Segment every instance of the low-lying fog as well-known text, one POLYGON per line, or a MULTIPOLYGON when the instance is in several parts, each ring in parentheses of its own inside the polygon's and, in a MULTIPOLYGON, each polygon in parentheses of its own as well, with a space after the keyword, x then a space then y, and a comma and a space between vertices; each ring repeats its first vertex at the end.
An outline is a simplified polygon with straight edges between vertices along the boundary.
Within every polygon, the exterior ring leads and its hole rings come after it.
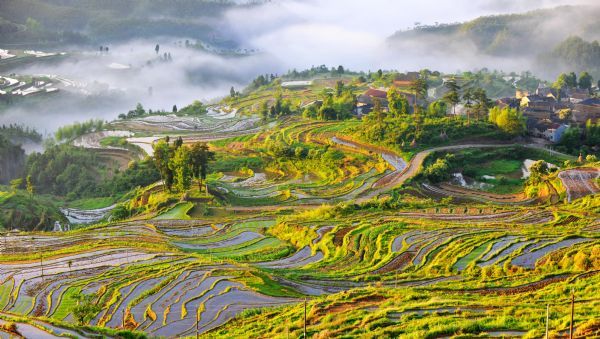
POLYGON ((410 27, 417 23, 428 24, 463 21, 482 15, 509 13, 565 4, 595 4, 596 0, 534 0, 530 1, 510 0, 463 0, 449 1, 427 0, 380 0, 358 1, 332 0, 283 0, 269 2, 256 7, 230 10, 222 19, 220 29, 226 37, 237 40, 242 48, 259 49, 259 53, 247 56, 225 57, 176 44, 186 39, 164 38, 154 40, 134 41, 118 45, 106 44, 110 49, 106 55, 100 55, 96 49, 74 51, 63 63, 50 65, 37 65, 14 71, 19 74, 53 74, 85 84, 85 89, 93 95, 66 95, 64 91, 51 99, 31 104, 14 105, 0 114, 0 123, 22 123, 36 128, 41 132, 52 132, 62 125, 91 118, 111 120, 133 108, 138 101, 146 108, 170 110, 174 104, 181 108, 195 100, 209 101, 227 95, 231 86, 239 90, 257 75, 267 73, 281 73, 293 68, 302 69, 322 64, 333 66, 341 65, 354 70, 394 69, 402 71, 426 68, 449 72, 485 67, 510 71, 526 70, 530 64, 521 58, 501 59, 474 55, 470 58, 463 57, 466 46, 457 46, 463 53, 454 54, 443 45, 438 52, 412 54, 407 51, 390 48, 386 39, 396 31, 410 27), (156 60, 166 52, 171 54, 172 62, 161 62, 156 60), (160 53, 156 54, 153 47, 160 42, 160 53))
POLYGON ((49 95, 47 100, 30 100, 36 103, 14 105, 0 116, 1 123, 21 123, 35 127, 42 132, 50 132, 67 123, 95 118, 111 120, 133 108, 139 101, 145 108, 171 110, 174 104, 181 108, 195 100, 206 102, 228 94, 231 86, 240 89, 259 73, 281 69, 267 54, 257 55, 224 57, 189 47, 179 46, 177 39, 161 39, 159 54, 155 52, 156 41, 134 41, 119 45, 108 45, 110 52, 101 54, 97 51, 76 51, 59 64, 40 64, 13 71, 17 74, 33 74, 56 75, 76 82, 76 86, 71 86, 56 94, 49 95), (163 61, 164 53, 170 53, 172 61, 163 61))

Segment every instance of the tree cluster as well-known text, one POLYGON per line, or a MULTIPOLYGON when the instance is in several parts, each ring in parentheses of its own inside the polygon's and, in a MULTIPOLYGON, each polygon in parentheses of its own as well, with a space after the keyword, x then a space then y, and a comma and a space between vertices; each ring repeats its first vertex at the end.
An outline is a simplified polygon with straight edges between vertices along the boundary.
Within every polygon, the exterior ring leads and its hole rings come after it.
POLYGON ((174 191, 184 192, 190 189, 193 179, 197 180, 200 191, 201 190, 208 171, 209 161, 214 160, 215 153, 211 151, 205 143, 195 143, 190 147, 184 146, 182 138, 177 138, 174 142, 170 143, 169 137, 160 140, 153 145, 154 155, 153 160, 166 188, 170 191, 174 191))
POLYGON ((59 127, 55 134, 56 140, 60 141, 67 140, 71 140, 85 134, 102 130, 104 126, 105 122, 100 119, 91 119, 82 123, 76 122, 70 125, 59 127))
POLYGON ((289 115, 295 112, 296 110, 292 105, 289 99, 284 99, 281 92, 277 92, 274 97, 274 101, 272 103, 268 101, 264 101, 260 103, 258 110, 258 114, 266 121, 270 118, 275 118, 283 116, 289 115))
POLYGON ((44 153, 33 153, 27 159, 22 182, 29 182, 39 193, 63 196, 71 199, 110 196, 116 196, 127 192, 136 187, 149 185, 161 179, 152 161, 146 161, 132 162, 126 170, 119 172, 111 173, 106 165, 98 158, 97 154, 86 149, 64 144, 52 146, 46 149, 44 153))
POLYGON ((553 88, 557 90, 577 88, 584 89, 591 91, 593 84, 593 78, 588 72, 584 71, 580 73, 579 79, 575 73, 575 72, 566 73, 562 73, 558 76, 556 81, 552 85, 553 88))
POLYGON ((322 102, 318 102, 305 108, 303 115, 314 119, 325 120, 343 120, 352 116, 353 111, 356 106, 356 97, 353 93, 355 89, 351 86, 347 86, 341 81, 337 81, 334 91, 323 91, 320 96, 322 102))
POLYGON ((526 130, 526 120, 518 109, 507 107, 501 109, 497 107, 492 108, 489 113, 489 121, 495 124, 499 128, 506 133, 514 136, 523 134, 526 130))
POLYGON ((572 154, 577 155, 581 152, 583 155, 592 154, 600 155, 600 121, 594 123, 589 119, 583 129, 576 126, 572 126, 565 131, 556 149, 572 154))

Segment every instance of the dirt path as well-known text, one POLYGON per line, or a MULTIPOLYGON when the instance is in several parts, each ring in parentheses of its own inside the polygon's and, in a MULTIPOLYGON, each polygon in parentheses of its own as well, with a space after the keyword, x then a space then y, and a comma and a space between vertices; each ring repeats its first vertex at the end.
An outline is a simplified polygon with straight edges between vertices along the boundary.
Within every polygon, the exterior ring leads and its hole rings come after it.
POLYGON ((405 168, 392 178, 383 186, 370 192, 366 195, 358 199, 357 202, 363 202, 371 199, 389 190, 402 184, 409 179, 412 178, 418 174, 426 158, 434 152, 445 151, 453 151, 471 148, 493 148, 513 146, 515 144, 463 144, 457 145, 445 146, 433 148, 419 152, 413 157, 405 168))

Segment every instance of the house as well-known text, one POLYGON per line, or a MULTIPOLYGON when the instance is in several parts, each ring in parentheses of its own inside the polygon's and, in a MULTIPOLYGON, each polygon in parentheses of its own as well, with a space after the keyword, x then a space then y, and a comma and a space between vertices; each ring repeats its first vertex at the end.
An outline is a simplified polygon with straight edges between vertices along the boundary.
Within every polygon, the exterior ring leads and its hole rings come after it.
POLYGON ((413 81, 403 80, 394 80, 393 83, 394 86, 400 88, 408 88, 411 86, 412 82, 413 81))
POLYGON ((386 108, 388 107, 387 92, 384 90, 369 88, 366 92, 358 96, 357 101, 359 103, 363 103, 369 105, 374 105, 374 100, 376 99, 380 101, 382 107, 386 108))
POLYGON ((506 97, 507 98, 503 98, 496 100, 496 105, 501 109, 508 107, 514 109, 516 109, 520 107, 520 100, 516 98, 506 97))
POLYGON ((538 95, 542 97, 548 97, 552 98, 557 101, 558 101, 562 98, 567 98, 568 94, 566 90, 562 89, 558 90, 550 87, 544 86, 540 83, 537 89, 536 90, 536 95, 538 95))
POLYGON ((585 100, 584 100, 574 104, 573 114, 573 118, 576 122, 581 123, 585 123, 588 119, 596 120, 600 119, 600 98, 590 98, 585 100))
POLYGON ((568 128, 570 126, 563 124, 559 124, 553 123, 543 134, 545 139, 550 141, 554 143, 558 143, 561 139, 564 133, 568 128))
POLYGON ((357 97, 356 113, 359 117, 367 114, 373 110, 375 99, 379 100, 381 105, 384 110, 387 110, 388 105, 387 96, 387 92, 379 89, 369 88, 366 92, 362 94, 357 97))
POLYGON ((569 100, 572 103, 578 103, 582 101, 586 100, 590 98, 590 94, 588 89, 573 88, 575 89, 570 89, 567 94, 568 94, 569 100))
POLYGON ((553 113, 556 102, 555 99, 551 97, 536 95, 531 95, 521 98, 520 107, 527 108, 531 111, 548 112, 553 113))
POLYGON ((517 89, 515 95, 516 99, 521 99, 525 97, 529 96, 529 92, 526 90, 517 89))
POLYGON ((565 124, 561 124, 554 122, 549 119, 543 119, 539 120, 534 118, 529 118, 527 121, 527 128, 529 132, 532 136, 542 138, 549 141, 553 143, 558 143, 569 126, 565 124))

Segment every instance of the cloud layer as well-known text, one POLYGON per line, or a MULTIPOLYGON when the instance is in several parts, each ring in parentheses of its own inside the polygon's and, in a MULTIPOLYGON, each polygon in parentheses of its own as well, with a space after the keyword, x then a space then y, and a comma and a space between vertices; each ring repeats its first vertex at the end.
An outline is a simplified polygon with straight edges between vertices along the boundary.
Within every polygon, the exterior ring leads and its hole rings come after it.
MULTIPOLYGON (((274 57, 289 68, 303 68, 321 64, 333 65, 342 64, 353 69, 366 70, 382 67, 403 70, 419 67, 437 67, 450 72, 459 67, 468 67, 466 63, 454 62, 446 63, 442 60, 435 60, 430 56, 419 56, 420 60, 405 58, 395 52, 390 54, 385 45, 385 39, 397 31, 412 28, 416 23, 425 24, 462 22, 484 15, 504 14, 563 5, 597 4, 595 0, 454 0, 450 1, 428 0, 380 0, 358 1, 332 0, 284 0, 268 2, 258 7, 231 10, 226 15, 226 28, 243 43, 266 52, 274 57)), ((490 63, 498 62, 492 59, 490 63)))

